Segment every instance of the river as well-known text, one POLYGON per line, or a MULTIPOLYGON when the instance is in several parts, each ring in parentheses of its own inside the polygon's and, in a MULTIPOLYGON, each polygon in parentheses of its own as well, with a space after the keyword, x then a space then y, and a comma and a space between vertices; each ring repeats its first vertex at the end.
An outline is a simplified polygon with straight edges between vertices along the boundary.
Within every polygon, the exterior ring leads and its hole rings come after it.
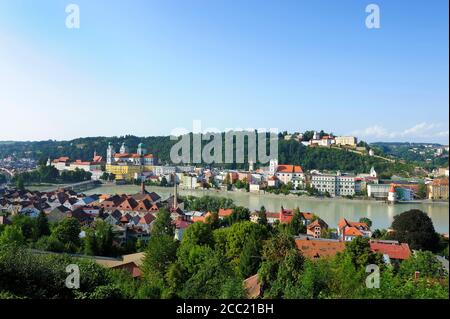
MULTIPOLYGON (((381 202, 362 200, 332 199, 322 199, 303 197, 269 194, 261 195, 243 192, 225 192, 194 190, 185 190, 179 189, 180 195, 188 195, 199 196, 206 195, 227 197, 233 199, 236 205, 244 206, 252 210, 258 209, 264 205, 267 211, 279 211, 281 207, 292 209, 298 207, 304 212, 311 212, 321 217, 331 228, 335 228, 339 220, 343 218, 354 221, 358 221, 360 217, 367 217, 371 219, 373 223, 372 229, 381 228, 389 228, 395 215, 411 209, 419 209, 427 213, 433 221, 436 231, 440 233, 449 233, 449 206, 448 202, 430 203, 431 202, 389 205, 381 202)), ((92 194, 133 194, 139 192, 139 186, 131 185, 104 185, 85 192, 87 195, 92 194)), ((173 188, 155 187, 148 187, 147 185, 146 189, 157 193, 164 199, 173 194, 173 188)))

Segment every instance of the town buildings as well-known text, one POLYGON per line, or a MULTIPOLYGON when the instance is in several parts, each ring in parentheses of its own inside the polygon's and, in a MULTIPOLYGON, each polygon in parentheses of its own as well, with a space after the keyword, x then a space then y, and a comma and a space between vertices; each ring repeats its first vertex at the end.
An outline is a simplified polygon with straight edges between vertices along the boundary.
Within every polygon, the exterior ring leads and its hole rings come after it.
POLYGON ((106 173, 114 174, 116 180, 126 180, 141 179, 143 173, 148 173, 152 172, 155 161, 153 154, 148 154, 141 143, 139 144, 136 153, 130 153, 128 147, 123 142, 118 153, 116 153, 114 146, 109 142, 107 150, 106 173))
POLYGON ((96 180, 100 179, 103 172, 102 170, 105 164, 103 160, 103 157, 98 155, 95 152, 91 161, 87 161, 77 160, 73 161, 68 157, 60 157, 53 160, 49 158, 47 162, 47 166, 53 166, 58 170, 60 174, 64 171, 68 171, 83 170, 92 174, 91 179, 96 180))
POLYGON ((370 228, 366 223, 349 221, 344 218, 339 221, 337 230, 339 238, 343 241, 351 241, 357 237, 363 237, 370 238, 372 235, 370 228))

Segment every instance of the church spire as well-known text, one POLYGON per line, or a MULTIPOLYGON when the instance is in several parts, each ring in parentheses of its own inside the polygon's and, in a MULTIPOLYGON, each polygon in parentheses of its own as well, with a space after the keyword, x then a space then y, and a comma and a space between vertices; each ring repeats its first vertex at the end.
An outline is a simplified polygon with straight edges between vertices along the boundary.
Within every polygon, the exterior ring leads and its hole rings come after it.
POLYGON ((144 181, 141 181, 141 194, 144 195, 146 194, 145 185, 144 181))
POLYGON ((175 212, 178 208, 177 193, 177 188, 176 175, 174 172, 173 176, 174 182, 174 194, 173 205, 173 209, 175 212))

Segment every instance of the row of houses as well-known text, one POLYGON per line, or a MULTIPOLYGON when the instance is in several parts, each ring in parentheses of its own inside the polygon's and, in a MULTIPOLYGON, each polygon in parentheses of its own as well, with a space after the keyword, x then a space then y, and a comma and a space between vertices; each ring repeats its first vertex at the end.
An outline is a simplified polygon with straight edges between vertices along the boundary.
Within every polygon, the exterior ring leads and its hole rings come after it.
POLYGON ((111 225, 118 244, 124 244, 131 239, 148 241, 155 219, 161 208, 166 208, 170 213, 176 229, 175 238, 181 240, 183 232, 191 223, 183 213, 183 202, 177 198, 176 193, 163 201, 157 193, 147 191, 142 183, 140 192, 133 195, 111 195, 107 194, 87 196, 63 189, 53 192, 23 191, 15 189, 6 189, 0 199, 0 210, 2 217, 1 222, 7 224, 14 215, 24 215, 34 219, 43 211, 50 222, 58 222, 65 218, 76 218, 83 227, 89 227, 97 220, 103 220, 111 225))

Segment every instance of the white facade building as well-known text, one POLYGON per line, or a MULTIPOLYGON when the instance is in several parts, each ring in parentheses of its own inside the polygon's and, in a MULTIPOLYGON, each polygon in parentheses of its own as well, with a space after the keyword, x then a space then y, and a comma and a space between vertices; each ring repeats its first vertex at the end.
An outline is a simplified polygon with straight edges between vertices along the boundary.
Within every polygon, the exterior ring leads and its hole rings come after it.
POLYGON ((324 193, 328 192, 331 196, 353 196, 358 190, 356 183, 355 176, 341 175, 339 173, 335 175, 327 174, 321 175, 313 174, 311 178, 311 185, 320 192, 324 193))

